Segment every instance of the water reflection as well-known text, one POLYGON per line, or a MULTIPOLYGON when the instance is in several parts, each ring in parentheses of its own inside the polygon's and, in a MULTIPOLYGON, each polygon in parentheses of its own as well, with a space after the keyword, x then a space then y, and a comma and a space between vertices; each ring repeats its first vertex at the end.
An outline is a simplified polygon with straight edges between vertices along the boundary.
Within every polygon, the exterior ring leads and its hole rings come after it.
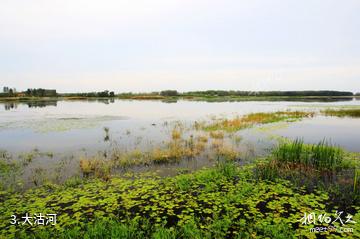
POLYGON ((275 102, 317 102, 321 103, 322 102, 326 103, 337 102, 347 102, 355 100, 360 100, 360 98, 344 97, 333 97, 325 98, 313 97, 303 98, 305 97, 299 98, 295 97, 287 98, 257 98, 228 98, 224 97, 226 98, 210 98, 190 99, 191 100, 209 102, 209 103, 214 102, 239 102, 254 101, 275 102))
MULTIPOLYGON (((282 102, 315 102, 324 103, 339 102, 360 101, 360 97, 348 98, 350 97, 314 98, 299 98, 294 97, 290 98, 276 98, 272 99, 260 98, 259 99, 253 98, 249 99, 231 98, 208 98, 194 99, 190 98, 184 100, 188 101, 203 102, 211 103, 240 102, 282 102)), ((3 104, 6 111, 14 109, 17 109, 18 105, 26 105, 30 108, 43 108, 49 106, 57 107, 60 100, 43 100, 39 101, 9 102, 0 103, 3 104)), ((106 98, 100 99, 98 98, 94 99, 89 98, 85 99, 68 99, 64 101, 71 102, 79 102, 98 103, 102 103, 107 105, 112 104, 116 102, 116 98, 106 98)), ((166 99, 156 102, 166 103, 170 104, 179 102, 179 99, 173 98, 175 99, 166 99)))
POLYGON ((57 101, 34 101, 33 102, 29 102, 25 103, 27 104, 29 108, 41 108, 49 106, 55 106, 56 108, 57 104, 57 101))
MULTIPOLYGON (((18 108, 18 105, 27 105, 29 109, 30 108, 42 108, 50 106, 54 107, 58 107, 58 102, 62 101, 60 100, 43 100, 39 101, 28 101, 20 102, 16 101, 12 102, 3 102, 5 103, 0 102, 0 106, 2 104, 4 105, 4 109, 7 111, 18 108)), ((96 103, 111 104, 115 103, 115 99, 111 98, 112 99, 96 99, 76 100, 67 100, 65 101, 76 102, 86 102, 90 103, 92 102, 96 103)))
POLYGON ((4 107, 6 111, 14 109, 18 108, 17 107, 17 103, 11 102, 10 103, 6 103, 5 102, 4 107))
MULTIPOLYGON (((129 155, 138 156, 137 152, 161 153, 166 155, 168 151, 162 151, 173 135, 173 130, 176 125, 182 132, 187 145, 194 145, 199 148, 204 147, 218 147, 220 140, 210 139, 207 132, 195 132, 193 125, 195 121, 210 120, 214 117, 231 117, 259 112, 269 112, 289 110, 320 110, 324 107, 360 107, 360 99, 345 98, 333 103, 328 103, 327 98, 316 104, 312 103, 277 101, 222 101, 164 100, 153 100, 79 99, 52 101, 10 102, 3 103, 5 110, 0 106, 0 148, 16 155, 22 152, 30 152, 32 156, 35 148, 47 153, 38 154, 40 159, 31 162, 34 167, 43 167, 49 172, 56 169, 65 159, 69 162, 59 172, 62 177, 75 175, 79 165, 79 158, 85 158, 94 157, 101 153, 101 157, 108 159, 114 150, 118 150, 124 157, 122 162, 127 163, 125 156, 129 155), (204 137, 207 143, 202 143, 193 144, 193 138, 204 137), (55 155, 50 158, 46 155, 55 155)), ((230 134, 223 140, 225 152, 232 150, 239 152, 239 158, 244 162, 258 156, 266 155, 277 142, 277 138, 284 137, 293 139, 303 138, 306 143, 316 143, 325 138, 350 151, 360 152, 360 119, 336 118, 320 116, 295 122, 284 122, 283 127, 277 124, 258 127, 230 134)), ((179 168, 194 170, 214 163, 205 156, 208 152, 204 150, 204 155, 192 160, 185 160, 173 165, 155 165, 156 169, 163 170, 165 174, 176 173, 179 168)), ((153 170, 154 168, 147 167, 143 170, 153 170)))

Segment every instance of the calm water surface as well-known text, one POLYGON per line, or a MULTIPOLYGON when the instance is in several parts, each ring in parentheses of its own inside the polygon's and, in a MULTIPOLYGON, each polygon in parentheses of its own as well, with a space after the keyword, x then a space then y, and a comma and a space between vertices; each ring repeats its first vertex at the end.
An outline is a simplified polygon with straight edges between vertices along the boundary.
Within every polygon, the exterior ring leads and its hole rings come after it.
MULTIPOLYGON (((209 120, 213 117, 228 117, 256 112, 268 112, 291 109, 296 110, 318 110, 324 107, 360 106, 360 101, 351 101, 324 103, 285 102, 222 102, 216 103, 189 101, 179 101, 175 103, 167 103, 159 101, 144 101, 116 100, 114 101, 63 101, 39 103, 0 103, 0 149, 15 153, 30 151, 35 148, 41 151, 49 151, 57 153, 74 153, 82 151, 93 152, 104 149, 109 146, 109 141, 104 140, 104 127, 109 128, 109 134, 112 143, 116 142, 118 147, 130 148, 135 146, 145 148, 161 143, 168 138, 172 123, 179 121, 188 124, 201 120, 209 120)), ((300 122, 291 123, 279 128, 275 127, 271 130, 271 134, 293 138, 302 137, 307 142, 313 143, 325 138, 351 151, 360 151, 360 119, 324 117, 320 116, 312 119, 306 119, 300 122)), ((250 141, 255 142, 269 135, 269 130, 260 130, 252 129, 239 133, 250 141)))
MULTIPOLYGON (((62 101, 19 103, 0 103, 0 150, 6 150, 14 159, 24 160, 24 155, 33 152, 43 152, 44 154, 37 155, 23 171, 21 176, 24 180, 26 187, 33 187, 34 178, 45 177, 56 182, 61 182, 74 175, 81 175, 79 168, 79 158, 84 157, 89 157, 100 154, 104 155, 114 149, 125 151, 137 149, 144 151, 163 146, 171 139, 171 133, 174 125, 180 124, 189 129, 184 137, 194 133, 191 128, 195 121, 209 121, 215 118, 224 117, 232 117, 257 112, 270 112, 282 110, 299 110, 318 111, 327 107, 333 108, 342 107, 360 107, 360 101, 343 101, 327 103, 283 102, 282 101, 270 102, 219 102, 215 103, 191 101, 179 101, 175 103, 169 103, 158 101, 104 100, 106 101, 62 101), (108 134, 103 130, 108 128, 108 134), (51 152, 52 157, 46 156, 51 152)), ((303 138, 305 142, 316 143, 325 139, 350 151, 360 152, 360 119, 317 116, 297 122, 283 122, 264 125, 236 132, 235 136, 241 138, 240 144, 235 144, 236 151, 241 152, 241 162, 246 162, 258 156, 266 155, 277 142, 280 137, 294 138, 303 138)), ((133 168, 137 171, 156 171, 160 175, 172 175, 177 173, 179 168, 193 170, 214 164, 209 158, 201 157, 191 160, 184 160, 175 165, 152 165, 151 167, 133 168)), ((228 137, 229 142, 235 138, 228 137)), ((234 141, 230 142, 234 147, 234 141)))

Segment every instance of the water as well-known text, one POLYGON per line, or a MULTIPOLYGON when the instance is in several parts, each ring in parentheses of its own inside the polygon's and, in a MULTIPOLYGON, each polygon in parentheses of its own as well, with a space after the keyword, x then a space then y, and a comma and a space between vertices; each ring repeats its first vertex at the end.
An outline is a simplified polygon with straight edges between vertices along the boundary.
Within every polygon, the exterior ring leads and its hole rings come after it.
MULTIPOLYGON (((12 109, 8 107, 9 103, 0 103, 0 148, 12 152, 25 152, 36 148, 43 151, 49 151, 62 153, 82 151, 95 151, 103 149, 108 145, 104 140, 104 126, 109 128, 111 138, 125 148, 141 139, 149 144, 161 143, 168 135, 170 127, 163 127, 164 123, 179 121, 192 123, 197 120, 207 120, 214 116, 231 117, 235 115, 242 115, 255 112, 267 112, 290 109, 299 110, 316 110, 323 107, 332 107, 360 105, 360 101, 321 103, 287 102, 222 102, 214 103, 190 101, 179 101, 175 103, 166 103, 159 101, 144 101, 117 100, 113 101, 67 101, 14 104, 12 109)), ((360 124, 360 120, 347 118, 317 117, 291 124, 287 127, 279 130, 274 130, 272 133, 292 138, 297 137, 303 137, 305 141, 314 142, 324 138, 331 139, 333 143, 338 144, 352 151, 360 151, 360 124)))
MULTIPOLYGON (((0 149, 17 156, 35 149, 41 152, 50 152, 55 155, 51 158, 42 155, 39 160, 33 162, 29 172, 33 171, 37 167, 51 168, 70 158, 77 159, 80 155, 91 156, 115 147, 124 150, 139 149, 143 151, 162 145, 171 138, 171 131, 174 125, 180 122, 185 127, 189 127, 196 121, 210 120, 215 117, 230 117, 257 112, 271 112, 281 110, 299 110, 318 111, 327 107, 333 108, 340 107, 360 107, 360 101, 314 102, 260 101, 230 102, 179 101, 171 103, 158 101, 114 100, 103 100, 101 101, 61 101, 18 103, 13 102, 0 103, 0 149), (108 128, 109 132, 105 132, 104 128, 108 128)), ((253 157, 264 154, 276 143, 276 137, 303 138, 306 143, 317 143, 324 138, 350 151, 360 152, 360 119, 317 116, 310 119, 305 119, 300 122, 271 124, 240 131, 237 135, 243 137, 238 150, 248 150, 253 157)), ((180 167, 200 167, 208 164, 200 160, 194 166, 194 162, 181 162, 180 167)), ((78 163, 75 159, 65 171, 70 175, 76 172, 75 168, 78 168, 78 163)), ((162 168, 166 171, 167 167, 156 165, 155 169, 162 168)))

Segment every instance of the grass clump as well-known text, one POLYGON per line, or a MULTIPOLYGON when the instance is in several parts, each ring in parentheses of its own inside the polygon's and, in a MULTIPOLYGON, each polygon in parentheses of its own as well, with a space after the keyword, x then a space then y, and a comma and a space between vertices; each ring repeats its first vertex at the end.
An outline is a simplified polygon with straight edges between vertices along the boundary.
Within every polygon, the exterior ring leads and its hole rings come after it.
POLYGON ((332 145, 324 140, 315 145, 307 145, 300 139, 296 139, 295 141, 288 143, 284 143, 278 146, 273 152, 275 159, 279 161, 284 163, 288 163, 299 164, 312 167, 318 169, 325 169, 332 170, 341 167, 344 155, 344 152, 338 147, 332 145))
POLYGON ((175 128, 172 130, 172 132, 171 137, 172 135, 172 140, 180 140, 182 135, 181 131, 175 128))
POLYGON ((94 158, 86 159, 88 158, 83 158, 79 160, 80 169, 84 177, 94 176, 98 178, 100 178, 106 181, 110 180, 111 174, 111 167, 110 162, 99 158, 94 158))
POLYGON ((215 149, 215 155, 217 159, 218 160, 233 161, 237 159, 238 159, 239 154, 237 150, 236 150, 232 147, 226 145, 222 145, 216 148, 215 149))
POLYGON ((345 117, 349 117, 358 118, 360 117, 360 109, 327 109, 321 112, 327 116, 345 117))
POLYGON ((224 132, 222 131, 211 131, 210 133, 210 137, 214 139, 223 139, 224 137, 224 132))
POLYGON ((254 175, 256 179, 265 180, 276 181, 280 179, 285 179, 290 181, 298 187, 304 187, 307 191, 312 192, 319 190, 325 191, 329 194, 328 207, 333 209, 337 203, 344 210, 354 210, 354 206, 360 204, 360 189, 358 175, 358 167, 359 163, 357 157, 344 151, 338 147, 332 145, 324 140, 316 144, 311 145, 305 144, 301 139, 294 140, 296 141, 283 143, 273 150, 272 154, 267 158, 258 162, 254 170, 254 175))

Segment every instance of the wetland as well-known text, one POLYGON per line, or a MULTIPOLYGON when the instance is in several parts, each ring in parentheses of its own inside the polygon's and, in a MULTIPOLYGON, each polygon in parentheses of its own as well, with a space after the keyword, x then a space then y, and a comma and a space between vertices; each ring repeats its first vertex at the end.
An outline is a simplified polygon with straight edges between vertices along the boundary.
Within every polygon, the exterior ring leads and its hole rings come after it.
MULTIPOLYGON (((338 233, 324 232, 315 235, 309 232, 309 225, 302 225, 299 221, 305 213, 317 212, 332 215, 337 211, 343 211, 351 215, 354 221, 360 221, 359 203, 360 101, 355 99, 313 102, 276 100, 246 101, 158 100, 108 99, 33 101, 10 101, 0 103, 0 121, 1 211, 0 238, 187 238, 309 238, 320 237, 335 238, 343 235, 338 233), (58 224, 53 228, 32 227, 28 226, 18 227, 9 224, 11 216, 39 212, 54 212, 58 214, 58 224)), ((349 238, 359 236, 359 224, 353 224, 354 231, 345 235, 349 238)))

